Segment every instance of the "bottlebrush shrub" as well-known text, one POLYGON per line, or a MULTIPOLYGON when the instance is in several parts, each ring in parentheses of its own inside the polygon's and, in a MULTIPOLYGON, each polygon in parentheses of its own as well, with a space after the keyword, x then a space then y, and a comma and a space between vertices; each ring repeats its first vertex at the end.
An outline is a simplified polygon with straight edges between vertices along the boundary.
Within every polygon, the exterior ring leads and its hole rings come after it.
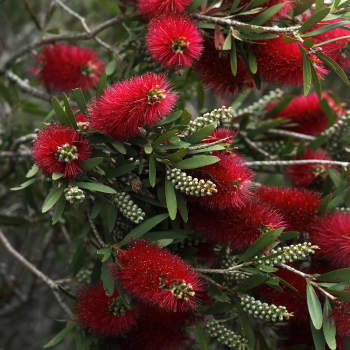
MULTIPOLYGON (((90 31, 57 38, 94 39, 97 47, 102 43, 108 63, 103 73, 102 63, 95 63, 96 55, 79 54, 80 50, 57 44, 45 47, 39 56, 42 64, 39 74, 50 91, 42 91, 40 86, 17 79, 26 60, 16 60, 21 50, 12 57, 17 65, 2 75, 0 94, 6 94, 6 114, 12 100, 11 112, 21 109, 36 111, 35 133, 10 141, 22 126, 1 134, 0 164, 6 164, 2 188, 12 181, 13 172, 27 180, 11 190, 24 190, 20 202, 25 208, 9 205, 6 210, 18 209, 23 217, 0 215, 0 223, 38 227, 38 232, 54 232, 52 255, 62 267, 52 280, 45 277, 22 258, 15 254, 0 232, 0 240, 8 251, 52 288, 61 306, 68 313, 67 325, 46 346, 56 345, 66 336, 74 336, 79 350, 104 349, 220 349, 231 346, 241 350, 270 348, 274 350, 293 343, 283 338, 293 324, 302 325, 307 336, 297 340, 308 345, 313 334, 316 344, 326 343, 330 349, 347 342, 343 316, 348 314, 350 261, 349 234, 349 140, 350 118, 343 105, 331 91, 322 92, 319 78, 332 70, 348 84, 346 75, 315 37, 325 33, 335 39, 336 31, 347 23, 342 21, 315 27, 320 19, 337 18, 347 10, 337 3, 331 8, 318 2, 315 14, 308 17, 301 13, 301 5, 285 14, 290 2, 282 10, 277 1, 251 2, 141 0, 124 2, 115 8, 121 14, 95 28, 88 17, 90 31), (30 99, 18 104, 18 93, 11 95, 17 83, 22 90, 46 101, 38 107, 30 99), (301 91, 297 86, 287 91, 270 87, 260 80, 280 84, 303 85, 303 93, 310 96, 300 97, 301 91), (34 164, 28 171, 28 148, 23 144, 33 139, 32 153, 34 164), (50 95, 53 90, 72 90, 65 94, 50 95), (42 59, 50 51, 50 69, 42 59), (116 31, 101 32, 112 24, 116 24, 116 31), (256 101, 255 88, 262 88, 256 101), (135 4, 140 12, 134 15, 135 4), (51 99, 53 110, 46 103, 51 99)), ((34 43, 35 48, 50 40, 55 37, 34 43)))
POLYGON ((47 45, 40 54, 35 57, 39 66, 33 69, 39 81, 43 82, 47 88, 58 91, 69 91, 75 88, 82 88, 84 91, 96 86, 99 79, 104 70, 104 65, 93 50, 76 46, 66 45, 56 45, 47 45))

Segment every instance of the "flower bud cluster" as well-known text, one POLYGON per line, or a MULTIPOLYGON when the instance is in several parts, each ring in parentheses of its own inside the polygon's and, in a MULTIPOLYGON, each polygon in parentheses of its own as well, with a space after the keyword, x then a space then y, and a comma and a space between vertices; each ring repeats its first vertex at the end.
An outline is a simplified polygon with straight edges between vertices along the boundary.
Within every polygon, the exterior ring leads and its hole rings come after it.
POLYGON ((188 175, 184 172, 179 169, 174 168, 167 171, 167 179, 171 181, 176 189, 183 192, 187 195, 198 196, 196 197, 210 196, 214 193, 218 193, 216 186, 212 181, 208 180, 206 181, 202 179, 194 178, 188 175))
POLYGON ((238 116, 246 114, 252 114, 261 113, 264 109, 269 103, 282 97, 283 93, 284 92, 280 89, 276 89, 271 91, 267 94, 254 103, 247 107, 246 108, 234 110, 232 113, 232 118, 238 117, 238 116))
POLYGON ((117 193, 114 200, 122 214, 124 216, 132 222, 136 224, 140 223, 144 220, 146 213, 134 203, 131 198, 130 195, 125 192, 117 192, 117 193))
MULTIPOLYGON (((251 277, 251 274, 237 270, 234 270, 230 273, 224 274, 224 278, 226 282, 236 282, 251 277)), ((221 267, 225 269, 228 269, 236 265, 237 265, 237 257, 230 255, 226 255, 222 258, 221 263, 221 267)))
POLYGON ((345 139, 350 133, 350 112, 348 112, 340 118, 338 122, 328 129, 323 132, 320 136, 327 136, 329 137, 326 144, 325 148, 332 154, 334 158, 340 160, 344 159, 344 150, 348 156, 349 152, 350 154, 350 149, 345 147, 344 148, 345 139))
POLYGON ((85 199, 85 195, 83 190, 76 186, 74 186, 67 188, 65 191, 65 198, 69 203, 73 204, 83 202, 85 199))
POLYGON ((259 300, 257 300, 253 297, 248 295, 244 295, 246 296, 241 297, 240 303, 242 306, 244 311, 248 313, 253 317, 258 319, 275 322, 280 321, 288 320, 293 314, 288 312, 285 306, 277 306, 273 304, 264 303, 259 300))
POLYGON ((276 249, 272 249, 269 254, 265 254, 259 257, 257 256, 255 257, 257 265, 278 265, 305 259, 310 255, 315 253, 316 246, 312 246, 311 242, 306 242, 298 244, 284 247, 279 247, 276 249))
POLYGON ((190 121, 188 125, 187 129, 184 130, 182 136, 185 137, 191 135, 204 127, 214 123, 218 124, 220 122, 227 122, 231 120, 232 116, 232 108, 223 106, 221 108, 215 109, 210 112, 206 113, 202 116, 190 121))
POLYGON ((246 350, 248 343, 247 339, 231 330, 229 330, 220 324, 216 320, 212 320, 207 322, 205 326, 210 337, 215 338, 220 343, 233 348, 240 350, 246 350))

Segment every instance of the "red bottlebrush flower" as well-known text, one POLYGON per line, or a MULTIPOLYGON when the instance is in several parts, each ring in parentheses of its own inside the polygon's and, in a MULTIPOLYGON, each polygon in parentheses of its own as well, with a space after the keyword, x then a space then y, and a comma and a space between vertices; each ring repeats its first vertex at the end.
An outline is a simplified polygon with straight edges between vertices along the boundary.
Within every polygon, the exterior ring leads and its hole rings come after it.
POLYGON ((209 136, 204 140, 203 139, 202 143, 211 143, 216 142, 222 140, 224 140, 223 143, 230 144, 232 143, 234 139, 237 134, 237 131, 233 131, 228 128, 226 128, 222 127, 217 129, 209 136))
POLYGON ((310 237, 312 242, 320 247, 319 255, 325 257, 337 267, 350 267, 350 214, 346 213, 336 212, 336 213, 319 218, 311 227, 310 237))
POLYGON ((76 115, 75 118, 78 128, 83 131, 87 131, 89 128, 89 121, 83 113, 80 113, 76 115))
POLYGON ((91 49, 68 45, 47 45, 43 50, 36 58, 40 67, 37 71, 37 77, 39 81, 42 81, 47 88, 58 91, 68 91, 76 88, 80 88, 86 90, 95 86, 104 70, 104 65, 102 61, 98 59, 96 53, 91 49))
MULTIPOLYGON (((299 165, 291 165, 287 167, 286 172, 288 179, 296 186, 304 187, 317 186, 323 183, 323 182, 327 177, 327 168, 332 166, 325 164, 301 164, 299 165)), ((301 155, 293 158, 297 160, 301 159, 310 160, 314 159, 317 160, 331 160, 322 149, 316 150, 308 149, 301 155)))
POLYGON ((135 325, 139 310, 139 305, 131 309, 128 309, 121 303, 118 290, 116 288, 112 296, 106 296, 103 286, 100 284, 95 286, 88 286, 82 289, 77 298, 76 313, 80 325, 97 335, 108 336, 115 336, 128 331, 135 325))
POLYGON ((169 68, 176 69, 192 66, 193 61, 199 59, 202 49, 202 37, 192 21, 185 17, 174 15, 167 15, 155 19, 149 24, 146 38, 148 51, 153 59, 157 62, 169 68))
MULTIPOLYGON (((303 59, 297 42, 286 43, 281 36, 277 38, 264 41, 259 41, 259 44, 253 45, 251 48, 255 53, 257 61, 257 75, 264 80, 271 83, 275 83, 283 85, 301 85, 303 82, 303 59)), ((327 71, 322 65, 322 62, 314 55, 310 55, 310 58, 316 71, 321 78, 327 71)))
POLYGON ((228 93, 235 94, 248 88, 253 88, 255 84, 247 69, 241 59, 238 57, 237 72, 236 76, 233 76, 230 66, 230 60, 229 53, 224 51, 216 51, 213 41, 207 40, 204 43, 204 48, 200 60, 195 64, 195 68, 199 72, 202 82, 215 92, 222 94, 228 93))
POLYGON ((123 350, 180 350, 188 342, 189 338, 183 335, 182 330, 187 323, 192 323, 194 319, 190 313, 184 312, 169 312, 160 308, 148 305, 143 305, 140 311, 140 316, 138 320, 138 326, 130 332, 128 333, 126 338, 120 340, 121 345, 123 350))
POLYGON ((197 300, 204 297, 205 288, 203 284, 199 278, 186 263, 181 260, 167 251, 145 241, 141 240, 132 244, 128 250, 121 254, 120 259, 122 270, 116 274, 116 277, 121 280, 123 287, 131 294, 145 301, 163 308, 169 311, 183 311, 189 308, 195 308, 197 300))
POLYGON ((211 210, 193 205, 190 208, 189 219, 191 228, 204 234, 213 242, 227 245, 240 250, 247 248, 259 238, 262 233, 270 229, 276 229, 284 226, 284 222, 282 217, 277 211, 273 210, 268 206, 254 200, 250 200, 242 209, 229 209, 217 211, 211 210))
POLYGON ((216 209, 223 209, 233 207, 242 207, 250 197, 251 193, 250 191, 253 185, 251 181, 254 175, 252 171, 246 166, 241 158, 232 152, 214 152, 213 155, 219 157, 220 161, 212 165, 205 166, 192 172, 193 175, 201 179, 213 181, 216 185, 218 192, 210 196, 202 197, 191 197, 191 200, 198 203, 203 206, 216 209))
MULTIPOLYGON (((350 302, 344 302, 336 305, 332 310, 329 316, 332 317, 336 325, 337 333, 339 335, 343 337, 350 337, 350 302)), ((349 287, 346 291, 350 291, 349 287)))
POLYGON ((176 95, 171 90, 164 74, 147 73, 147 74, 117 83, 106 90, 103 96, 93 102, 89 107, 89 116, 91 128, 111 136, 116 139, 127 140, 138 135, 140 131, 138 130, 147 124, 152 126, 162 118, 170 113, 177 99, 176 95))
POLYGON ((139 10, 143 16, 149 19, 160 16, 166 14, 183 13, 186 7, 190 4, 192 0, 138 0, 138 6, 139 10))
POLYGON ((55 173, 63 173, 65 177, 75 177, 83 171, 80 167, 84 161, 86 161, 90 157, 89 144, 87 140, 82 140, 79 133, 72 128, 67 126, 54 124, 56 125, 51 125, 42 130, 38 135, 32 150, 34 161, 43 172, 44 173, 49 176, 55 173))
POLYGON ((269 205, 282 214, 287 224, 287 230, 296 231, 306 230, 315 218, 321 204, 320 194, 306 190, 291 188, 268 186, 261 186, 256 193, 257 197, 263 202, 269 205))
MULTIPOLYGON (((275 118, 285 118, 296 125, 289 127, 285 127, 289 130, 309 135, 315 135, 321 133, 327 128, 328 118, 321 108, 320 102, 316 93, 312 93, 307 96, 298 96, 293 99, 284 110, 279 113, 275 118)), ((340 117, 342 113, 342 108, 336 104, 330 96, 325 92, 322 97, 326 99, 332 110, 340 117)), ((278 102, 275 102, 268 105, 267 110, 271 110, 278 102)))

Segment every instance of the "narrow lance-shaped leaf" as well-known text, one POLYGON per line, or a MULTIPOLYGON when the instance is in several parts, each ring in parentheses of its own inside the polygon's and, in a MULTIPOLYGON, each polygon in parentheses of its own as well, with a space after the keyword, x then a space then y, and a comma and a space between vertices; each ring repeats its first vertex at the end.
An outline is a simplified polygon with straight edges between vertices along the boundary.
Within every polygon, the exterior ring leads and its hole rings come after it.
POLYGON ((235 40, 232 40, 231 44, 230 61, 231 71, 234 77, 235 76, 237 75, 237 51, 236 44, 235 40))
POLYGON ((320 330, 322 326, 323 320, 323 315, 321 305, 317 295, 313 287, 309 281, 307 281, 307 303, 310 316, 315 329, 320 330))
POLYGON ((165 179, 165 193, 166 203, 171 220, 175 220, 177 212, 177 202, 175 190, 173 185, 171 181, 167 179, 165 179))

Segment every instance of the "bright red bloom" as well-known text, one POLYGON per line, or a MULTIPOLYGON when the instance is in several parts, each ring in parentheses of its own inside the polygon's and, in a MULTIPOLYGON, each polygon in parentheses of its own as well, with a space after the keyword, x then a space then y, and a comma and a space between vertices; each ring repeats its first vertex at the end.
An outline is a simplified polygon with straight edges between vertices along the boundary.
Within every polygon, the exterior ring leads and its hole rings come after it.
MULTIPOLYGON (((332 310, 329 316, 332 317, 335 322, 337 331, 337 334, 343 337, 350 337, 350 302, 344 302, 337 304, 332 310)), ((350 291, 349 287, 346 291, 350 291)))
POLYGON ((212 41, 207 39, 204 43, 204 48, 200 60, 195 65, 196 70, 199 72, 201 80, 206 85, 215 92, 222 94, 228 93, 235 94, 241 91, 255 86, 254 80, 253 80, 244 64, 240 58, 238 58, 237 71, 236 76, 233 76, 230 65, 230 59, 228 51, 217 51, 212 41))
POLYGON ((177 15, 167 15, 155 19, 149 24, 146 38, 148 51, 153 59, 166 67, 173 69, 178 69, 192 66, 193 61, 199 59, 202 49, 202 37, 192 21, 185 17, 177 15))
POLYGON ((187 323, 192 323, 194 319, 190 313, 186 312, 169 312, 160 308, 148 305, 142 305, 137 327, 127 334, 126 338, 120 340, 121 345, 123 350, 180 350, 188 342, 189 338, 183 335, 182 330, 187 323))
POLYGON ((189 215, 189 219, 191 228, 204 234, 213 242, 227 245, 240 250, 247 248, 259 238, 262 233, 270 229, 276 229, 284 226, 283 218, 279 213, 268 206, 252 199, 243 208, 237 209, 229 209, 217 211, 191 205, 189 215))
POLYGON ((183 311, 189 308, 195 308, 197 301, 204 296, 205 289, 203 284, 199 278, 186 263, 170 253, 166 250, 145 241, 141 240, 132 244, 129 249, 120 255, 121 271, 116 273, 116 277, 121 280, 123 287, 131 294, 145 301, 161 307, 170 311, 183 311))
POLYGON ((237 134, 237 131, 233 131, 228 128, 221 127, 221 128, 216 129, 215 131, 204 140, 203 139, 202 143, 211 143, 216 142, 220 140, 224 140, 223 143, 230 144, 232 143, 234 139, 237 134))
POLYGON ((138 0, 138 6, 139 10, 143 16, 149 19, 160 16, 166 14, 183 13, 186 7, 190 4, 192 0, 138 0))
POLYGON ((214 152, 213 155, 219 157, 220 161, 212 165, 210 165, 199 168, 192 172, 193 175, 201 179, 213 181, 216 185, 218 192, 210 196, 200 197, 191 197, 191 200, 198 203, 203 206, 216 209, 223 209, 233 207, 242 207, 251 196, 252 180, 254 173, 245 165, 243 160, 233 152, 214 152))
POLYGON ((81 165, 90 157, 89 145, 88 141, 82 139, 79 133, 72 128, 67 126, 55 124, 48 126, 39 133, 33 147, 32 153, 34 161, 43 172, 44 173, 49 176, 55 173, 60 173, 64 174, 64 177, 75 177, 82 172, 81 165))
POLYGON ((58 45, 47 45, 40 54, 36 56, 37 61, 40 67, 35 69, 37 72, 37 77, 39 81, 42 81, 47 88, 58 91, 68 91, 78 87, 85 90, 96 86, 99 79, 104 70, 104 66, 103 61, 99 60, 95 52, 91 49, 68 45, 58 45))
POLYGON ((300 189, 282 187, 268 186, 260 186, 256 194, 261 201, 269 205, 282 214, 287 224, 287 230, 296 231, 306 230, 315 218, 321 204, 321 199, 318 193, 300 189))
MULTIPOLYGON (((317 186, 323 183, 323 182, 327 177, 327 168, 332 166, 325 164, 301 164, 299 165, 291 165, 287 167, 286 172, 288 179, 296 186, 304 187, 317 186)), ((301 155, 293 158, 296 160, 302 159, 307 160, 332 160, 322 149, 316 150, 308 149, 301 155)))
POLYGON ((91 124, 91 128, 111 136, 116 139, 127 140, 139 134, 139 129, 147 125, 153 126, 163 117, 170 113, 177 99, 176 95, 171 90, 164 74, 147 73, 147 74, 117 83, 105 91, 103 96, 93 102, 89 107, 89 117, 91 124))
MULTIPOLYGON (((316 93, 312 93, 307 96, 303 96, 303 95, 295 97, 275 118, 287 118, 294 125, 290 127, 286 126, 289 130, 309 135, 315 135, 321 133, 326 129, 328 122, 328 118, 321 108, 320 102, 316 93)), ((332 98, 325 92, 322 97, 326 99, 332 110, 340 117, 342 113, 342 108, 336 104, 332 98)), ((267 110, 271 110, 278 102, 275 102, 268 105, 267 110)))
MULTIPOLYGON (((275 83, 283 85, 301 85, 303 82, 303 62, 302 55, 299 49, 297 42, 288 43, 283 40, 282 35, 280 37, 263 41, 259 41, 259 44, 253 45, 251 48, 255 53, 257 61, 257 75, 264 80, 271 83, 275 83)), ((327 71, 322 65, 321 61, 314 55, 310 55, 310 58, 319 77, 322 77, 327 71)))
POLYGON ((350 267, 350 214, 348 213, 336 212, 336 213, 319 218, 312 226, 310 236, 312 242, 320 247, 319 255, 325 257, 337 267, 350 267))
POLYGON ((82 289, 77 298, 76 313, 80 325, 97 335, 108 336, 115 336, 128 331, 135 325, 139 310, 139 306, 129 309, 122 305, 119 297, 119 293, 117 289, 114 290, 114 293, 111 297, 106 295, 103 286, 100 284, 95 286, 88 286, 82 289))

